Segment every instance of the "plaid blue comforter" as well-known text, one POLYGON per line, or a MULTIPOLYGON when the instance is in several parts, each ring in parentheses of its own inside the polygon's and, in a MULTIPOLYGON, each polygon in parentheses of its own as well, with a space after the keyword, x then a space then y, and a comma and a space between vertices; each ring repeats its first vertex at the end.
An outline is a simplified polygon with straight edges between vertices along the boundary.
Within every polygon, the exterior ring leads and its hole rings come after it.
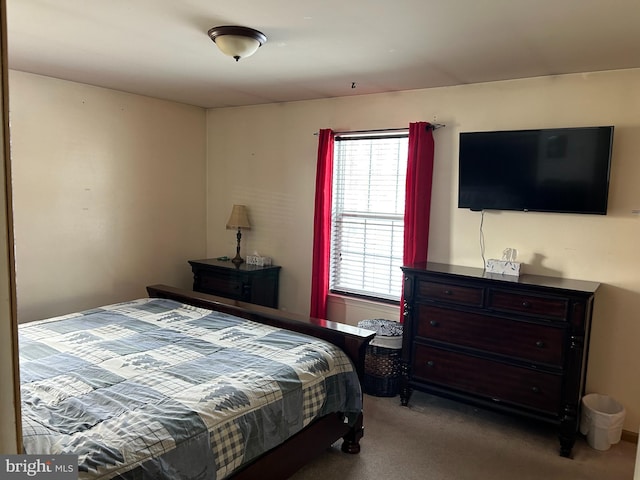
POLYGON ((25 453, 79 454, 80 479, 221 479, 300 430, 317 417, 333 412, 343 412, 353 419, 362 408, 360 386, 351 363, 342 351, 324 341, 231 316, 162 299, 142 299, 70 315, 21 325, 19 339, 23 427, 25 453))

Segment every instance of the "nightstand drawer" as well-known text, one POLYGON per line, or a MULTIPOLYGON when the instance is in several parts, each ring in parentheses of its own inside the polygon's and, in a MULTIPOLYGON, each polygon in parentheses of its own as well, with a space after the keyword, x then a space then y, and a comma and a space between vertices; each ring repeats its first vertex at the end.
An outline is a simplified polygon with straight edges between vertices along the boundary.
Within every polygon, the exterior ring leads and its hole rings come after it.
POLYGON ((461 305, 481 307, 483 302, 483 294, 484 290, 480 288, 450 284, 425 281, 419 281, 418 288, 418 295, 425 298, 433 299, 461 305))
POLYGON ((561 367, 563 359, 563 344, 564 328, 541 325, 486 315, 459 311, 431 305, 418 304, 418 313, 417 337, 435 340, 517 358, 527 361, 544 363, 561 367))
POLYGON ((543 318, 562 320, 566 320, 568 309, 568 299, 564 298, 530 295, 521 293, 496 290, 491 289, 489 293, 488 308, 507 312, 527 314, 543 318))
POLYGON ((242 299, 242 282, 228 275, 218 275, 207 272, 200 272, 196 277, 197 290, 206 293, 210 293, 238 300, 242 299))
POLYGON ((415 357, 412 364, 412 379, 419 381, 424 381, 456 389, 468 393, 485 397, 497 403, 510 403, 532 408, 554 414, 558 413, 562 382, 562 376, 511 365, 419 344, 415 344, 415 357))

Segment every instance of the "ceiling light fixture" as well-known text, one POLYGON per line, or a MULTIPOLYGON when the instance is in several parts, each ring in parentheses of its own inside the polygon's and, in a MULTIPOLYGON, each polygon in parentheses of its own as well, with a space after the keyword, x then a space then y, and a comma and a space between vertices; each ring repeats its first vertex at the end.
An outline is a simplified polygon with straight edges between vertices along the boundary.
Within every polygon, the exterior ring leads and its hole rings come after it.
POLYGON ((241 58, 249 57, 256 52, 258 48, 266 42, 267 38, 263 33, 251 28, 239 26, 219 26, 211 28, 208 32, 209 36, 223 53, 234 58, 237 62, 241 58))

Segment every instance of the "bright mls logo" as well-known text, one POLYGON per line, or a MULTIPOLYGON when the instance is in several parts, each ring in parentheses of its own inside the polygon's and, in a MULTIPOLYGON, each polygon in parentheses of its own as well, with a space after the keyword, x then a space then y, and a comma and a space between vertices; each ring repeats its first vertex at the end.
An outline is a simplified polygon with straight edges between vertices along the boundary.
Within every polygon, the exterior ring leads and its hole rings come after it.
POLYGON ((77 480, 78 460, 78 455, 0 455, 0 480, 40 479, 57 480, 77 480))

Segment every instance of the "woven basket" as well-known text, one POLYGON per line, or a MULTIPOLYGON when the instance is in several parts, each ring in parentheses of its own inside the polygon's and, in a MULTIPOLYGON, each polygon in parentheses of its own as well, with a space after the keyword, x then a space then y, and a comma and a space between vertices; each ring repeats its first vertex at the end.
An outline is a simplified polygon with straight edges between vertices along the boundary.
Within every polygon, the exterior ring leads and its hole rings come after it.
POLYGON ((402 325, 395 321, 380 319, 362 320, 357 326, 376 331, 376 336, 366 348, 365 357, 365 371, 363 381, 363 391, 368 394, 376 396, 394 396, 398 394, 400 385, 401 355, 402 325), (386 348, 391 345, 396 348, 386 348))
POLYGON ((395 378, 383 377, 379 377, 371 375, 365 375, 363 386, 363 391, 368 394, 379 397, 394 397, 399 394, 400 386, 400 377, 395 378))
POLYGON ((365 393, 376 396, 394 396, 399 393, 400 377, 400 350, 372 346, 368 346, 365 355, 365 371, 363 383, 363 389, 365 393))

